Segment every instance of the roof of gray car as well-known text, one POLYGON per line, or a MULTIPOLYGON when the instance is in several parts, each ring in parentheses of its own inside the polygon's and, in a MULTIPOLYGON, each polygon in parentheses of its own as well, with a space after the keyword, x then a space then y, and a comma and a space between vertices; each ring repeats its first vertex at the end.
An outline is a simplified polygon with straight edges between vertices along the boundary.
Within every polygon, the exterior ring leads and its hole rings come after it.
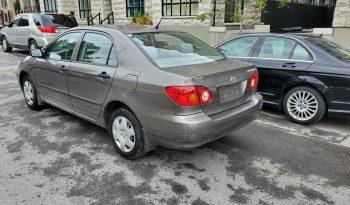
POLYGON ((101 25, 91 26, 77 27, 77 29, 94 29, 98 30, 102 29, 108 29, 117 30, 121 32, 126 34, 135 33, 149 33, 158 32, 177 31, 172 29, 161 27, 160 25, 159 29, 156 29, 155 26, 134 25, 115 25, 111 24, 113 25, 101 25))

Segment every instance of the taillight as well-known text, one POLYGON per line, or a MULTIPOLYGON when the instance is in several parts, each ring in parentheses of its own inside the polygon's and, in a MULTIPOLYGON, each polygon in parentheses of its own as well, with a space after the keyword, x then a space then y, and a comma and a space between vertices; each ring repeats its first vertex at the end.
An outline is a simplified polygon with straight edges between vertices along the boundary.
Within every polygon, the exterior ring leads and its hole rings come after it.
POLYGON ((56 33, 58 32, 57 27, 53 26, 38 26, 37 28, 43 33, 56 33))
POLYGON ((168 86, 170 87, 166 87, 166 92, 169 97, 177 104, 183 106, 194 106, 207 104, 211 102, 212 100, 212 95, 209 89, 203 86, 168 86))
POLYGON ((253 74, 249 82, 248 88, 250 89, 248 90, 252 90, 257 89, 259 80, 258 70, 256 70, 253 74))

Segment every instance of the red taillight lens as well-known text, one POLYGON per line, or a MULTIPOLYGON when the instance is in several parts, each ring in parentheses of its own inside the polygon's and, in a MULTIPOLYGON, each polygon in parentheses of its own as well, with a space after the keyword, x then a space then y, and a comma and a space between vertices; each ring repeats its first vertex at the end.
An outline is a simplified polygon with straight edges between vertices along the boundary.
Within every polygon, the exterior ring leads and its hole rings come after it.
POLYGON ((259 80, 258 70, 256 70, 253 74, 251 79, 250 80, 248 87, 250 91, 251 90, 257 89, 259 80))
POLYGON ((177 104, 183 106, 194 106, 206 104, 210 103, 212 100, 212 95, 209 89, 205 87, 201 86, 168 86, 170 87, 166 87, 166 92, 169 97, 177 104))
POLYGON ((38 26, 37 28, 43 33, 57 33, 58 31, 57 32, 57 27, 53 26, 38 26))

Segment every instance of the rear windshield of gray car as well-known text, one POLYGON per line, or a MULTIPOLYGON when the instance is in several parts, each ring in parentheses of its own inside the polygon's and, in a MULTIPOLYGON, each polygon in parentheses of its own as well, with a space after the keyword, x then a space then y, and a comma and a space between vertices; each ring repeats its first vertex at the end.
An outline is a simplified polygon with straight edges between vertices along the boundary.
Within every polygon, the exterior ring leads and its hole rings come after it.
POLYGON ((181 32, 161 32, 157 33, 144 33, 130 34, 129 36, 133 41, 136 44, 143 49, 152 60, 161 68, 165 68, 179 66, 208 63, 223 59, 224 59, 223 55, 208 45, 204 43, 198 39, 188 34, 181 32))
POLYGON ((344 47, 332 41, 322 38, 311 37, 307 39, 309 40, 309 41, 317 45, 328 52, 337 57, 341 59, 349 61, 350 59, 350 49, 344 47))

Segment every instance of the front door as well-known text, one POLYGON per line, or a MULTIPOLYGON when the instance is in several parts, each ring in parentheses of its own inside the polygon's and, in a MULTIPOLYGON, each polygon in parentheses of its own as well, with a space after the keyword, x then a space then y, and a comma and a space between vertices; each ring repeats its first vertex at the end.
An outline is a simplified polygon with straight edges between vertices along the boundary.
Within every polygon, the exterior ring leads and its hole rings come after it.
POLYGON ((68 94, 67 79, 67 72, 70 66, 73 53, 76 44, 81 36, 81 32, 75 31, 64 35, 54 41, 45 48, 44 57, 42 61, 38 65, 37 76, 39 88, 45 101, 48 101, 63 108, 73 111, 73 107, 71 103, 68 94))
POLYGON ((117 61, 115 49, 111 40, 110 37, 100 33, 87 32, 84 37, 80 45, 76 60, 77 61, 71 63, 68 75, 68 81, 69 95, 75 111, 76 112, 90 119, 95 120, 97 119, 99 115, 112 83, 114 75, 116 71, 117 61))
POLYGON ((12 22, 10 23, 6 32, 6 37, 8 42, 13 45, 13 44, 17 44, 17 35, 18 25, 20 20, 20 16, 16 16, 12 22))
POLYGON ((301 72, 305 71, 313 62, 312 56, 310 54, 303 46, 293 39, 281 37, 265 37, 262 41, 261 45, 256 51, 250 61, 258 67, 259 73, 259 85, 258 90, 264 97, 264 101, 277 103, 280 97, 280 93, 281 89, 286 84, 288 79, 292 79, 296 76, 301 72))

